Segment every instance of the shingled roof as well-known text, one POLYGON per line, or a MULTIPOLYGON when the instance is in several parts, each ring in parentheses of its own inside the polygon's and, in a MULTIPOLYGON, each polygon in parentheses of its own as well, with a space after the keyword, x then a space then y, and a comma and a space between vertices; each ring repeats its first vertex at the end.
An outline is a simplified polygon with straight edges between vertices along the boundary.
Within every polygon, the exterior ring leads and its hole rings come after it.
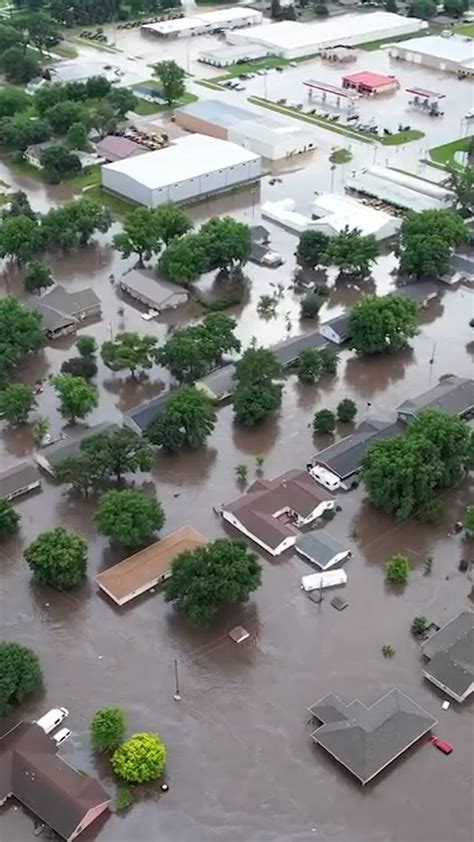
POLYGON ((474 690, 474 613, 466 611, 459 614, 421 645, 423 654, 430 662, 424 666, 423 673, 426 678, 460 702, 464 701, 474 690))
POLYGON ((453 375, 441 379, 438 384, 415 398, 404 401, 397 409, 398 415, 409 415, 415 418, 419 412, 427 409, 443 411, 452 415, 462 416, 474 408, 474 379, 457 377, 453 375))

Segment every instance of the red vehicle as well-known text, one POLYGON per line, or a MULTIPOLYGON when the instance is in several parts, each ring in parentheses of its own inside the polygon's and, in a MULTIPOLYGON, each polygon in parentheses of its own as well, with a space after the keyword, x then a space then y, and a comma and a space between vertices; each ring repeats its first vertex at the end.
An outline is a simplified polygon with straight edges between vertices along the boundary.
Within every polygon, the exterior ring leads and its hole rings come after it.
POLYGON ((441 751, 445 754, 450 754, 454 749, 454 747, 446 741, 440 738, 433 736, 430 737, 430 742, 441 751))

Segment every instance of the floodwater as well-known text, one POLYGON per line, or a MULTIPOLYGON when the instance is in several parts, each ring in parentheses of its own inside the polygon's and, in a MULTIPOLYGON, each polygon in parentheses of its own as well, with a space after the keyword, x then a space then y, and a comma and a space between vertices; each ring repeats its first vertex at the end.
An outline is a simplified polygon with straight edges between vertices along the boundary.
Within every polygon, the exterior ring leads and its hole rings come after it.
MULTIPOLYGON (((397 523, 370 508, 361 489, 340 496, 341 511, 328 530, 353 547, 345 592, 350 606, 341 614, 333 610, 328 597, 317 607, 300 592, 300 577, 311 569, 293 554, 276 560, 262 557, 263 585, 246 605, 223 612, 208 631, 196 631, 155 592, 119 611, 96 591, 94 575, 125 556, 96 533, 93 518, 97 502, 72 498, 45 476, 42 491, 17 504, 23 522, 20 536, 0 547, 0 628, 3 638, 31 646, 39 653, 45 673, 45 694, 23 706, 20 715, 35 718, 51 706, 67 705, 73 736, 63 751, 78 768, 94 771, 112 793, 115 787, 108 767, 89 754, 87 726, 97 707, 120 704, 128 713, 129 731, 158 730, 168 745, 167 795, 155 787, 142 787, 128 815, 101 820, 82 836, 86 842, 310 842, 468 842, 473 836, 472 791, 472 701, 441 712, 442 695, 422 679, 420 649, 410 633, 412 617, 421 613, 440 625, 469 605, 470 579, 458 571, 458 560, 468 553, 460 537, 449 537, 448 530, 474 496, 468 480, 446 495, 446 517, 439 527, 397 523), (456 746, 448 758, 427 744, 417 747, 364 790, 310 741, 307 707, 329 691, 371 704, 395 685, 441 720, 436 732, 456 746), (64 594, 33 584, 21 553, 39 532, 60 524, 84 534, 89 546, 89 578, 83 588, 64 594), (414 568, 404 591, 391 590, 384 582, 384 562, 395 552, 407 552, 414 568), (251 631, 251 641, 238 647, 226 634, 237 623, 251 631), (182 701, 174 702, 174 659, 178 660, 182 701), (395 646, 395 658, 385 660, 379 651, 385 642, 395 646), (423 575, 426 555, 434 556, 432 575, 423 575)), ((255 431, 234 425, 231 405, 219 408, 217 426, 206 447, 195 453, 157 457, 151 474, 129 478, 138 487, 155 490, 167 513, 164 534, 188 523, 212 539, 225 534, 236 537, 213 512, 213 507, 242 493, 233 473, 236 463, 246 462, 252 479, 256 455, 265 455, 265 474, 270 478, 292 467, 304 466, 317 447, 332 437, 312 438, 310 423, 316 409, 334 408, 342 397, 353 397, 361 420, 369 415, 388 417, 401 401, 431 387, 443 373, 473 376, 473 292, 465 287, 448 290, 420 316, 420 333, 409 350, 388 359, 361 360, 343 349, 337 376, 314 387, 299 385, 294 376, 287 377, 281 412, 255 431)), ((92 286, 102 301, 103 319, 82 329, 101 342, 121 329, 147 331, 163 342, 173 325, 185 324, 201 315, 193 304, 151 323, 141 321, 139 307, 121 297, 111 279, 133 264, 115 254, 108 243, 118 226, 79 253, 50 256, 55 279, 71 290, 92 286)), ((265 346, 300 331, 299 297, 293 287, 295 236, 269 223, 272 247, 285 257, 284 265, 275 271, 248 264, 249 297, 236 311, 237 334, 245 347, 254 335, 265 346), (263 319, 256 313, 259 296, 277 291, 283 285, 275 318, 263 319)), ((190 210, 195 221, 230 213, 252 224, 260 222, 260 201, 292 195, 306 208, 314 191, 341 187, 343 167, 330 171, 325 153, 305 168, 297 163, 274 187, 264 177, 261 187, 209 202, 190 210)), ((157 368, 135 381, 99 366, 100 407, 87 421, 120 420, 122 412, 166 387, 167 373, 157 368)), ((320 315, 323 320, 350 308, 364 293, 392 289, 394 256, 382 255, 370 280, 354 285, 328 274, 329 297, 320 315)), ((58 371, 63 360, 74 354, 74 339, 69 336, 22 363, 15 375, 31 383, 58 371)), ((25 842, 31 838, 32 819, 11 802, 0 810, 0 842, 25 842)), ((33 454, 31 427, 16 430, 1 424, 2 466, 33 454)), ((39 210, 68 198, 62 188, 48 188, 17 178, 39 210)), ((53 390, 46 382, 37 413, 48 417, 55 436, 62 428, 53 390)), ((4 266, 0 290, 22 296, 21 274, 4 266)), ((215 280, 206 276, 201 284, 210 290, 215 280)), ((6 728, 20 717, 17 710, 5 723, 6 728)), ((341 425, 337 437, 351 430, 341 425)))

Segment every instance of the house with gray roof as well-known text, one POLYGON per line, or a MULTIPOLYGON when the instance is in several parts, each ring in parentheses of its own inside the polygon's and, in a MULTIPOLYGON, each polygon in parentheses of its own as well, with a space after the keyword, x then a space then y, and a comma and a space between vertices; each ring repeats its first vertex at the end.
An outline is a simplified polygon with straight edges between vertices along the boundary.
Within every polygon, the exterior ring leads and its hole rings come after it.
POLYGON ((415 398, 404 401, 397 409, 398 419, 407 423, 417 418, 419 412, 426 410, 436 410, 456 416, 463 417, 474 411, 474 379, 457 377, 453 374, 442 379, 433 387, 415 398))
POLYGON ((319 567, 323 570, 327 570, 351 556, 351 551, 325 530, 321 529, 301 534, 297 539, 295 543, 295 548, 299 555, 319 567))
POLYGON ((38 465, 54 478, 56 466, 66 458, 75 457, 80 454, 82 442, 100 433, 108 433, 113 431, 119 429, 119 425, 109 422, 103 422, 94 426, 83 429, 71 437, 65 437, 46 446, 35 453, 35 459, 38 465))
POLYGON ((29 307, 37 311, 42 316, 44 333, 51 339, 66 335, 75 331, 79 326, 81 321, 88 319, 101 317, 101 301, 91 288, 75 291, 66 290, 63 286, 57 285, 40 298, 32 297, 27 302, 29 307))
POLYGON ((127 411, 123 416, 123 420, 124 426, 141 434, 145 433, 148 428, 159 412, 164 408, 172 390, 167 391, 127 411))
POLYGON ((425 280, 427 281, 417 281, 412 283, 408 283, 397 286, 391 293, 397 296, 413 301, 419 308, 425 308, 433 301, 441 296, 441 287, 434 281, 425 280))
POLYGON ((423 667, 423 674, 425 678, 460 703, 464 702, 474 691, 474 613, 465 610, 459 614, 438 631, 427 639, 422 645, 423 655, 428 662, 423 667))
POLYGON ((153 271, 133 269, 118 279, 118 287, 130 296, 151 308, 161 311, 174 308, 187 302, 189 298, 189 294, 183 287, 156 276, 153 271))
POLYGON ((348 313, 344 313, 321 324, 319 328, 319 331, 321 335, 330 341, 338 345, 344 344, 349 338, 349 330, 350 312, 348 313))
POLYGON ((309 708, 312 718, 322 723, 311 735, 312 739, 342 765, 364 785, 368 783, 437 725, 437 720, 397 688, 393 688, 369 708, 357 699, 348 704, 333 694, 328 694, 309 708))
POLYGON ((9 500, 15 499, 41 487, 41 477, 35 465, 22 461, 0 473, 0 496, 9 500))

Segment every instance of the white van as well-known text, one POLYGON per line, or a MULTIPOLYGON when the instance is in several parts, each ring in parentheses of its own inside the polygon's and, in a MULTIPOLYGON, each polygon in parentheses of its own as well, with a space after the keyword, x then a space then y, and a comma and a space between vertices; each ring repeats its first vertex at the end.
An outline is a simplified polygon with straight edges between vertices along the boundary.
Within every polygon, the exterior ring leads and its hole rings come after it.
POLYGON ((67 728, 62 728, 56 733, 52 735, 52 738, 58 747, 70 737, 71 731, 67 728))
POLYGON ((52 709, 46 713, 46 714, 35 722, 47 734, 51 733, 54 729, 60 725, 69 714, 69 712, 64 706, 56 709, 52 709))

